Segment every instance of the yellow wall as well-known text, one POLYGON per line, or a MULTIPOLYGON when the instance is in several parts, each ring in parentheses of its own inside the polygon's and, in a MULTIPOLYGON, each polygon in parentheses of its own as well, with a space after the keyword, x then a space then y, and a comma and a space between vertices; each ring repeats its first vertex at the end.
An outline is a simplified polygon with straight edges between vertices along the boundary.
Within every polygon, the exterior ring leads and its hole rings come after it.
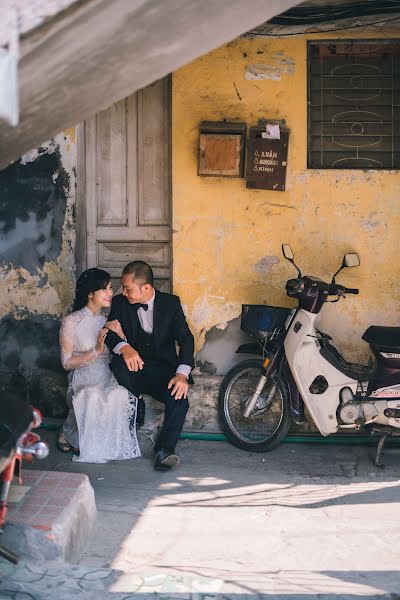
MULTIPOLYGON (((173 219, 174 292, 180 295, 197 341, 197 349, 201 348, 206 332, 215 326, 224 328, 230 320, 240 315, 241 303, 266 303, 290 306, 294 303, 285 295, 284 284, 296 271, 282 259, 280 247, 284 241, 291 244, 299 264, 306 273, 328 278, 338 267, 345 251, 358 251, 362 267, 348 270, 341 275, 339 281, 348 286, 360 288, 360 294, 324 308, 323 325, 340 343, 347 355, 360 356, 367 354, 367 346, 359 338, 369 324, 399 325, 399 266, 400 174, 396 171, 307 170, 307 81, 306 38, 239 39, 178 70, 173 76, 173 219), (259 118, 285 118, 291 131, 286 192, 247 190, 243 179, 197 177, 198 123, 203 120, 244 120, 248 126, 256 125, 259 118), (246 64, 262 63, 269 66, 272 79, 245 80, 246 64)), ((393 32, 377 35, 350 31, 348 37, 396 37, 393 32)))

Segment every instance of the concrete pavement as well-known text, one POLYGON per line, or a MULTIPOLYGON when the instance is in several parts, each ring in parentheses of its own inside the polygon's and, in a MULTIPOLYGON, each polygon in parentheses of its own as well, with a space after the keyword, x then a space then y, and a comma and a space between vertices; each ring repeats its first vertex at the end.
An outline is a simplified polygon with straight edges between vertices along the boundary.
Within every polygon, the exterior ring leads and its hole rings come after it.
MULTIPOLYGON (((3 579, 0 585, 0 600, 24 600, 28 591, 35 600, 100 598, 117 600, 139 598, 265 598, 269 600, 333 600, 363 598, 400 598, 400 449, 388 449, 385 454, 386 469, 380 470, 372 465, 373 448, 362 447, 285 444, 271 453, 262 455, 242 452, 223 442, 181 441, 182 467, 171 473, 153 472, 150 442, 141 438, 143 459, 104 465, 86 465, 74 463, 54 449, 47 460, 35 465, 41 469, 87 473, 95 492, 99 519, 97 531, 78 565, 65 565, 61 563, 25 563, 16 568, 0 562, 3 579)), ((53 443, 56 433, 47 432, 53 443)))

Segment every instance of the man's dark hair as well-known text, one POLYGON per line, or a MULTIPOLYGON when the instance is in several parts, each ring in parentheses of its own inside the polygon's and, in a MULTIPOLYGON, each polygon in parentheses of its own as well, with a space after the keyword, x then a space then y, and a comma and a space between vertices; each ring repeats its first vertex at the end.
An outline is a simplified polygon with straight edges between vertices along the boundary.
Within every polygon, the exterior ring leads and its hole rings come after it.
POLYGON ((134 280, 138 280, 144 284, 149 284, 153 286, 153 282, 154 278, 152 269, 146 262, 142 261, 134 261, 127 264, 124 268, 122 274, 125 275, 130 274, 134 280))

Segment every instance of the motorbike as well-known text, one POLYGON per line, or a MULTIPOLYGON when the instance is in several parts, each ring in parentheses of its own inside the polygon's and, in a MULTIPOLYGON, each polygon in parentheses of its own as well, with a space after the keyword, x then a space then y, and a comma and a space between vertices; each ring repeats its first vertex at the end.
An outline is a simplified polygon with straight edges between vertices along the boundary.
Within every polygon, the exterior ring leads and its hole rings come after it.
MULTIPOLYGON (((42 459, 48 456, 49 449, 46 443, 40 440, 40 436, 31 430, 39 427, 42 421, 41 413, 16 395, 2 392, 0 410, 0 535, 2 532, 5 524, 8 507, 7 506, 11 487, 14 477, 18 477, 19 483, 22 484, 22 460, 32 461, 34 457, 42 459)), ((19 561, 18 555, 0 544, 0 556, 15 564, 19 561)))
POLYGON ((300 424, 306 421, 305 410, 323 437, 342 430, 364 431, 379 438, 375 460, 375 466, 382 466, 381 458, 384 445, 388 436, 400 434, 400 327, 370 326, 361 338, 368 343, 375 358, 365 365, 348 362, 334 345, 330 336, 316 328, 316 320, 326 302, 337 302, 351 294, 357 295, 360 290, 337 284, 335 279, 343 269, 360 266, 358 253, 345 253, 341 265, 330 283, 313 276, 303 275, 295 262, 292 248, 285 243, 282 247, 283 256, 297 269, 297 277, 286 281, 286 294, 298 301, 298 306, 292 309, 260 305, 242 305, 241 329, 255 338, 256 342, 241 344, 236 353, 258 355, 240 362, 231 369, 224 378, 219 391, 218 410, 221 427, 229 441, 237 447, 253 452, 265 452, 276 448, 287 434, 292 422, 300 424))

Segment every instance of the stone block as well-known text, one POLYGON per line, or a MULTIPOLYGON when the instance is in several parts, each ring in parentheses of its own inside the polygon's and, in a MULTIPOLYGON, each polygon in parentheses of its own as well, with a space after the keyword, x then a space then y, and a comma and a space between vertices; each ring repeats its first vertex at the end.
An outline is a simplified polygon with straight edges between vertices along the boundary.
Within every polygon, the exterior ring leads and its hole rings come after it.
POLYGON ((11 503, 2 539, 2 544, 22 557, 37 560, 58 560, 75 561, 79 559, 85 548, 95 524, 97 515, 94 492, 86 474, 37 471, 24 471, 24 485, 27 491, 21 500, 15 503, 11 503))

